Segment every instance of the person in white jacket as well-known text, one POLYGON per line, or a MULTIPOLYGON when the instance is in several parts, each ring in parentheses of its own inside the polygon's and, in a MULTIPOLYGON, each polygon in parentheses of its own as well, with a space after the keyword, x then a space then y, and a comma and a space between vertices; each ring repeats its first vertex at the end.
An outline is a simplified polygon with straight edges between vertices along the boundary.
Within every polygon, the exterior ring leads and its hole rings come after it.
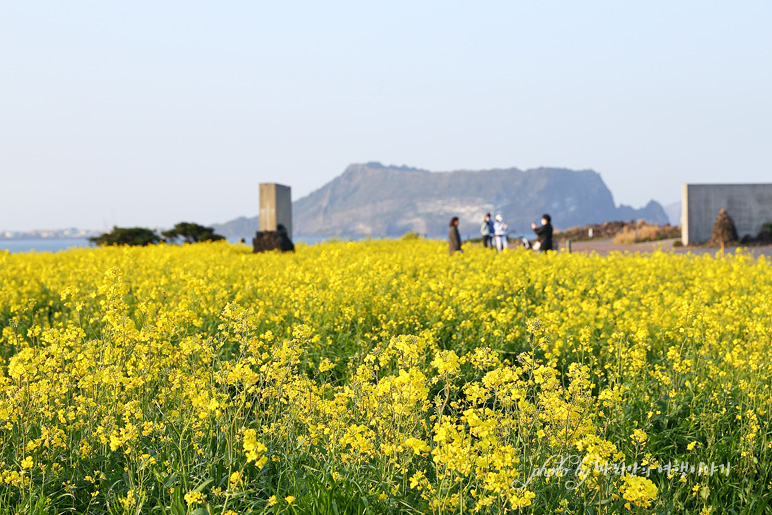
POLYGON ((495 219, 494 228, 494 236, 496 248, 498 253, 507 248, 507 223, 503 221, 502 215, 498 214, 495 219))

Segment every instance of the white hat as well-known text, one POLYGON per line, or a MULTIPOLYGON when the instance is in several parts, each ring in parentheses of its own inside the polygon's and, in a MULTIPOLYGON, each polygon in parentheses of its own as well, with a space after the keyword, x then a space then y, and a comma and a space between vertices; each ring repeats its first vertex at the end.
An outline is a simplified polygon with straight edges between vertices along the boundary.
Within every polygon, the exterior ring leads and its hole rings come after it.
POLYGON ((495 219, 497 222, 501 222, 503 219, 502 215, 498 214, 499 215, 496 215, 495 219))

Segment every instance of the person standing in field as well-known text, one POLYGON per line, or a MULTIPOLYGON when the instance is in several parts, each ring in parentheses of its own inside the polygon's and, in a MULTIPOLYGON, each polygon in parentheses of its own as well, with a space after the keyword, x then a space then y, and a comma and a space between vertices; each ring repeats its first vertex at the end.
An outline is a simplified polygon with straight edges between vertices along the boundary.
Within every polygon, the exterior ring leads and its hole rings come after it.
POLYGON ((449 246, 449 251, 452 256, 456 252, 463 252, 461 248, 461 240, 460 235, 458 229, 459 221, 459 217, 454 217, 450 220, 449 229, 449 234, 448 238, 449 246))
POLYGON ((480 228, 481 238, 482 236, 482 242, 485 248, 493 248, 494 229, 493 224, 490 213, 487 213, 485 216, 480 228))
POLYGON ((553 235, 553 228, 551 224, 551 218, 549 214, 543 214, 541 221, 542 226, 537 226, 534 222, 530 225, 538 237, 538 249, 534 245, 534 250, 538 250, 542 252, 549 250, 553 250, 553 243, 552 239, 553 235))
POLYGON ((506 222, 504 222, 501 214, 497 214, 495 220, 496 220, 493 226, 494 228, 495 245, 496 245, 497 252, 501 252, 502 250, 506 249, 508 245, 507 238, 507 230, 508 226, 506 222))

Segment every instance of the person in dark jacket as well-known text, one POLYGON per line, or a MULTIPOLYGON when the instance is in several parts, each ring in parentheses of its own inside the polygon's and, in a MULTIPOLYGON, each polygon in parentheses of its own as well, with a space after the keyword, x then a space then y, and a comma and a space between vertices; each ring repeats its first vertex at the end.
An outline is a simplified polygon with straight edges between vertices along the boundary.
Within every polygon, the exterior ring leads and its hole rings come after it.
POLYGON ((450 222, 449 227, 450 227, 449 232, 448 240, 449 244, 449 251, 451 255, 458 251, 459 252, 463 252, 461 248, 461 240, 458 229, 459 221, 459 217, 453 217, 450 222))
POLYGON ((553 244, 552 240, 553 232, 553 228, 551 224, 551 218, 549 214, 543 214, 541 221, 541 228, 534 223, 530 225, 538 237, 539 249, 542 252, 549 250, 553 250, 553 244))

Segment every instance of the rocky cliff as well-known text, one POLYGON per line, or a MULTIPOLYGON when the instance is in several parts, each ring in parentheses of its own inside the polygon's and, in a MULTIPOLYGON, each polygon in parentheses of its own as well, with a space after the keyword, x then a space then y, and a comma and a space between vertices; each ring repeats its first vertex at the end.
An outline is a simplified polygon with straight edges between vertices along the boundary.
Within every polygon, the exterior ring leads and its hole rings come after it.
MULTIPOLYGON (((542 168, 523 171, 515 168, 478 171, 431 172, 407 167, 385 166, 379 163, 352 164, 339 176, 321 188, 293 203, 293 231, 296 236, 382 237, 399 236, 409 231, 431 236, 445 235, 450 217, 459 216, 461 235, 477 236, 484 213, 501 214, 509 224, 510 232, 530 233, 530 223, 539 221, 542 213, 550 213, 556 229, 615 220, 644 219, 652 223, 667 223, 668 219, 662 207, 654 200, 641 209, 615 205, 611 194, 598 173, 590 170, 574 171, 566 169, 542 168)), ((232 237, 251 236, 257 229, 257 218, 242 218, 234 223, 215 225, 217 232, 232 237), (249 228, 244 234, 231 234, 230 225, 240 233, 249 228)))

